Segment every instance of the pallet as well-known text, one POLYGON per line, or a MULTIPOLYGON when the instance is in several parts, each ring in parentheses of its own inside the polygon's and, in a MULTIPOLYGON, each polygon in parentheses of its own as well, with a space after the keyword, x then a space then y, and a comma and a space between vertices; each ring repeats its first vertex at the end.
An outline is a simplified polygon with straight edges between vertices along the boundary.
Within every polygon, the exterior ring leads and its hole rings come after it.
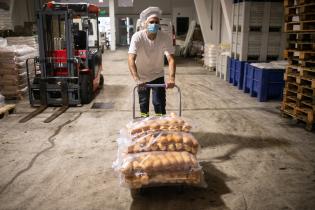
POLYGON ((295 104, 295 106, 298 100, 297 95, 297 93, 294 93, 289 91, 285 91, 283 95, 283 103, 292 104, 292 105, 295 104))
POLYGON ((299 67, 300 76, 305 78, 314 79, 315 79, 315 68, 303 67, 299 67))
POLYGON ((281 115, 284 117, 289 117, 293 119, 296 123, 301 122, 305 123, 306 124, 305 129, 309 131, 310 131, 314 129, 315 122, 314 124, 314 111, 310 109, 297 107, 293 105, 293 107, 288 104, 290 103, 282 103, 281 110, 281 115))
POLYGON ((314 113, 315 111, 315 100, 312 99, 308 97, 303 95, 299 95, 299 98, 301 98, 301 99, 297 99, 296 103, 297 107, 301 108, 305 108, 308 109, 313 110, 314 113))
POLYGON ((294 42, 301 43, 314 43, 315 41, 315 32, 313 33, 309 33, 303 32, 305 33, 299 32, 301 33, 297 32, 299 33, 289 32, 291 33, 287 33, 287 40, 289 44, 291 42, 296 43, 294 42))
POLYGON ((288 46, 287 49, 290 50, 307 51, 314 51, 315 49, 315 42, 294 42, 290 41, 292 42, 288 42, 288 46))
POLYGON ((289 14, 285 15, 285 21, 288 22, 300 21, 315 20, 315 16, 314 12, 303 12, 305 13, 293 14, 289 14))
POLYGON ((287 82, 292 83, 296 82, 298 75, 299 77, 298 71, 297 73, 287 72, 287 70, 285 74, 284 72, 284 80, 287 82))
POLYGON ((292 7, 301 5, 306 4, 314 3, 314 0, 284 0, 284 7, 292 7))
POLYGON ((297 76, 296 79, 296 83, 303 87, 307 87, 311 89, 315 89, 315 78, 305 77, 301 76, 297 76))
POLYGON ((294 82, 286 82, 285 85, 284 89, 292 92, 296 92, 297 93, 298 92, 298 88, 299 88, 297 84, 294 82))
POLYGON ((307 51, 291 50, 284 50, 284 58, 289 59, 297 59, 305 61, 308 60, 315 60, 315 51, 307 51))
POLYGON ((284 8, 284 14, 287 15, 297 15, 301 14, 314 12, 315 6, 315 2, 313 2, 315 1, 304 4, 300 4, 287 7, 284 8))
POLYGON ((284 31, 287 32, 297 31, 308 32, 315 31, 315 20, 308 20, 306 21, 302 21, 290 22, 286 22, 285 24, 284 31))
POLYGON ((308 68, 314 67, 315 69, 315 60, 300 60, 295 58, 293 59, 288 60, 288 66, 292 68, 293 69, 298 69, 300 67, 310 67, 308 68))
POLYGON ((6 104, 8 105, 4 105, 3 107, 0 107, 0 119, 1 119, 5 116, 11 114, 15 112, 15 105, 13 104, 6 104))

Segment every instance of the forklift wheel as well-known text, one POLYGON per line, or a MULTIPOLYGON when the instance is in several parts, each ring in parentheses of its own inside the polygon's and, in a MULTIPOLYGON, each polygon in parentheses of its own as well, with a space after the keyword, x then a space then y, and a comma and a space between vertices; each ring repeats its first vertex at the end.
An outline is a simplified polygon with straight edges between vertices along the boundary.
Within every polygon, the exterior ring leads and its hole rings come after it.
POLYGON ((93 94, 93 86, 91 78, 92 77, 88 74, 82 74, 80 78, 80 87, 81 103, 84 104, 88 104, 92 100, 93 94))
POLYGON ((100 78, 99 89, 103 89, 104 83, 104 78, 102 74, 101 73, 100 78))

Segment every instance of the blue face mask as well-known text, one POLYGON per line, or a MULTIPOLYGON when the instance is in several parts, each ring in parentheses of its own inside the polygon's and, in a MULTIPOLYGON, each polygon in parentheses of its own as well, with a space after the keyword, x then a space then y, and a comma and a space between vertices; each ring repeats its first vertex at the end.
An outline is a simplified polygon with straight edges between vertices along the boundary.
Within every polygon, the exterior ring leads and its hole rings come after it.
POLYGON ((159 27, 159 24, 152 23, 154 24, 148 24, 147 28, 148 32, 153 33, 157 33, 159 29, 160 25, 159 27))

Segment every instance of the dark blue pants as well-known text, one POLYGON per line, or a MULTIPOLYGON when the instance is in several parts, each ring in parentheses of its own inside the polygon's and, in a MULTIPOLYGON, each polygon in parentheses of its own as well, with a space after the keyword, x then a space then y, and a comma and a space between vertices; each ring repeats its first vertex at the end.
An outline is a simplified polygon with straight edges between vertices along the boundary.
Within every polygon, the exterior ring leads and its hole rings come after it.
MULTIPOLYGON (((150 90, 152 89, 152 102, 154 106, 155 113, 159 115, 162 114, 162 115, 166 114, 166 108, 165 110, 166 104, 166 97, 165 88, 163 87, 157 87, 153 88, 145 88, 138 89, 139 101, 140 106, 141 116, 148 116, 149 112, 150 94, 150 90)), ((161 77, 149 82, 146 83, 149 84, 164 84, 164 77, 161 77)))

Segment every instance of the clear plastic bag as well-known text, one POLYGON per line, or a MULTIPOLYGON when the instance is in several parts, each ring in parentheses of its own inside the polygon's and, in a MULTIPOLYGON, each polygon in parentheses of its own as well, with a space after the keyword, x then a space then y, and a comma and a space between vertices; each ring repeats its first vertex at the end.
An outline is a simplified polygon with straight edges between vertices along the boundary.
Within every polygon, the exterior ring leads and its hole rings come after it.
POLYGON ((139 120, 133 121, 127 124, 127 133, 129 137, 133 137, 134 138, 145 134, 154 132, 159 131, 163 131, 184 132, 190 132, 192 126, 188 123, 182 118, 174 115, 173 115, 168 116, 152 117, 143 118, 139 120))
POLYGON ((118 139, 118 144, 120 148, 123 153, 137 153, 141 152, 160 151, 186 151, 196 155, 199 147, 198 141, 190 133, 180 132, 160 131, 162 132, 156 131, 157 132, 145 134, 136 138, 135 137, 130 139, 128 138, 122 138, 118 139))
POLYGON ((0 92, 0 107, 4 105, 5 103, 5 98, 0 92))
POLYGON ((170 116, 152 117, 137 119, 127 124, 127 126, 120 131, 120 136, 117 141, 118 147, 117 159, 113 164, 113 168, 118 172, 121 185, 132 189, 150 186, 160 186, 172 184, 183 184, 192 185, 200 187, 207 187, 203 177, 203 171, 196 158, 196 154, 200 146, 198 142, 190 132, 192 126, 182 118, 172 114, 170 116))
POLYGON ((177 183, 182 183, 199 185, 203 185, 202 172, 201 168, 195 156, 187 152, 149 152, 145 153, 139 153, 123 155, 120 160, 117 160, 113 168, 120 173, 121 184, 124 186, 127 186, 131 188, 138 188, 144 185, 154 184, 177 183))

